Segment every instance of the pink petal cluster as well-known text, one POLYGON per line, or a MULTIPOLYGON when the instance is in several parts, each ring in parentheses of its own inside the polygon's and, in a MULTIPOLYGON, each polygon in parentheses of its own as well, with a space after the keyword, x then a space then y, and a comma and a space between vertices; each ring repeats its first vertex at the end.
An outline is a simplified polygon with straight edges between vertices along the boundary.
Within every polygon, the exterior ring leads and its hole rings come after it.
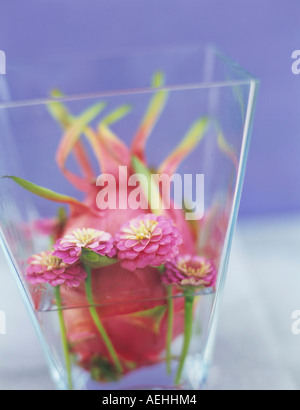
POLYGON ((77 263, 72 265, 67 265, 49 251, 34 255, 28 259, 29 265, 26 272, 27 274, 27 280, 34 285, 48 283, 53 286, 56 286, 64 284, 70 287, 78 287, 81 281, 85 279, 87 275, 81 264, 77 263))
POLYGON ((84 228, 80 229, 77 229, 66 235, 62 238, 58 239, 54 246, 55 251, 53 255, 63 260, 64 263, 71 264, 76 263, 80 258, 83 248, 91 250, 102 256, 114 257, 116 253, 114 246, 114 241, 112 235, 106 232, 88 228, 84 228))
POLYGON ((153 214, 146 214, 137 217, 122 225, 115 238, 118 252, 118 259, 121 260, 121 266, 130 271, 134 271, 138 268, 143 268, 149 265, 154 266, 159 266, 174 259, 179 252, 178 247, 182 242, 182 237, 178 229, 174 224, 173 220, 167 217, 153 214))
POLYGON ((183 255, 185 256, 179 256, 173 261, 165 264, 165 272, 163 273, 162 280, 165 284, 175 284, 184 286, 187 285, 197 287, 214 287, 216 283, 217 271, 214 262, 205 258, 201 256, 183 255))

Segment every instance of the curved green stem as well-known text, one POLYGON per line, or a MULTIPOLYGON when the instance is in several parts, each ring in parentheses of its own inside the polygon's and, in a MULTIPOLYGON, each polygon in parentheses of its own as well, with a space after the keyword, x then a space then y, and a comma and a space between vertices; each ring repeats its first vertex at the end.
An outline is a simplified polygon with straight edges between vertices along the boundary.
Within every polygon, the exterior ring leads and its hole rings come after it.
POLYGON ((102 324, 96 309, 92 291, 92 281, 91 268, 85 264, 84 266, 87 274, 87 278, 85 284, 87 298, 89 305, 89 310, 92 318, 99 332, 114 363, 118 371, 121 373, 123 369, 117 354, 109 337, 105 329, 102 324))
POLYGON ((54 286, 54 291, 56 303, 58 310, 60 329, 62 341, 63 351, 65 359, 66 369, 68 382, 68 386, 69 390, 73 390, 73 386, 71 370, 71 360, 66 333, 66 328, 63 315, 62 304, 61 296, 60 291, 60 286, 56 286, 55 288, 54 286))
POLYGON ((172 285, 168 285, 167 288, 167 302, 168 308, 167 327, 166 348, 166 359, 167 373, 171 375, 171 362, 172 358, 171 353, 171 346, 173 334, 174 311, 174 306, 172 292, 172 285))
POLYGON ((178 368, 175 380, 175 384, 179 384, 181 379, 182 372, 187 354, 188 354, 190 342, 192 334, 193 314, 193 306, 194 296, 186 293, 185 298, 185 310, 184 333, 184 341, 182 351, 178 368))

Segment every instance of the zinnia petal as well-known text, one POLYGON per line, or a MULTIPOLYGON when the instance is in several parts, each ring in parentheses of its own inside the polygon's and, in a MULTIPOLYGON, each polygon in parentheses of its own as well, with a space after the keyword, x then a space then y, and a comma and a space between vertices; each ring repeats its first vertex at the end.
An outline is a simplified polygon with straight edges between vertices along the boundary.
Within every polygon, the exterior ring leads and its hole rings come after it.
POLYGON ((83 228, 81 229, 77 229, 61 238, 55 243, 54 248, 55 249, 54 256, 56 256, 63 260, 64 263, 68 264, 72 264, 78 261, 81 255, 82 249, 85 248, 89 249, 103 256, 107 256, 111 257, 115 256, 116 252, 114 248, 114 243, 112 235, 106 232, 88 228, 83 228))
POLYGON ((116 247, 118 251, 117 255, 118 259, 122 261, 121 265, 128 270, 133 271, 138 268, 143 268, 149 265, 158 266, 167 262, 170 258, 174 258, 178 253, 178 247, 182 242, 182 238, 172 219, 164 216, 153 214, 141 215, 125 223, 116 234, 116 247))
POLYGON ((87 277, 83 267, 79 262, 74 265, 66 265, 61 259, 56 256, 54 256, 52 252, 48 251, 40 254, 34 255, 30 258, 28 260, 29 265, 26 271, 28 281, 34 285, 48 283, 53 286, 56 286, 66 284, 68 287, 79 286, 80 282, 87 277))
POLYGON ((216 283, 217 271, 214 262, 205 258, 200 256, 185 255, 183 256, 179 256, 171 262, 167 262, 165 265, 165 271, 162 276, 162 280, 164 283, 184 286, 203 287, 214 287, 216 283))

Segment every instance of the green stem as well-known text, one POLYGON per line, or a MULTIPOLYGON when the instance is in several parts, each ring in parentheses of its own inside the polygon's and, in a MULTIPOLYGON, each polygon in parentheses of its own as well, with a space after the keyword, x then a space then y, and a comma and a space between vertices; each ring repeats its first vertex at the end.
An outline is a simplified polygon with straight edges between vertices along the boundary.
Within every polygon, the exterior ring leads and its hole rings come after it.
POLYGON ((167 328, 166 349, 166 359, 167 373, 171 375, 171 346, 173 334, 174 309, 173 297, 172 292, 172 285, 168 285, 167 288, 167 301, 168 307, 167 328))
POLYGON ((73 387, 71 371, 71 360, 66 333, 66 328, 63 315, 62 304, 60 289, 60 286, 56 286, 55 288, 54 286, 54 291, 58 313, 60 328, 61 335, 62 341, 63 351, 65 359, 66 369, 68 381, 68 386, 69 390, 73 390, 73 387))
POLYGON ((122 373, 122 366, 119 360, 118 356, 108 335, 105 329, 102 324, 96 309, 92 291, 92 281, 91 268, 85 264, 85 269, 87 274, 87 278, 85 284, 87 298, 89 305, 89 310, 92 318, 101 336, 114 363, 119 373, 122 373))
POLYGON ((190 342, 192 334, 193 314, 193 306, 194 296, 190 294, 186 294, 185 297, 185 310, 184 333, 184 341, 182 351, 178 368, 175 380, 176 385, 180 383, 182 372, 187 354, 188 354, 190 342))

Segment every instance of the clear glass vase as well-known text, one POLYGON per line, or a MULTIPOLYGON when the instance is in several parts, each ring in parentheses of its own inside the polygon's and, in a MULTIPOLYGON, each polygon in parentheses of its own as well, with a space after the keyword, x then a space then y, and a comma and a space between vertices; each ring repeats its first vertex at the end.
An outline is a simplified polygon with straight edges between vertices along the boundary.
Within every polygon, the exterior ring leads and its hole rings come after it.
POLYGON ((83 60, 71 60, 18 68, 8 66, 6 75, 0 75, 0 175, 7 177, 0 180, 0 241, 47 357, 52 375, 59 389, 201 389, 211 360, 219 307, 243 182, 258 81, 214 48, 188 49, 83 60))

